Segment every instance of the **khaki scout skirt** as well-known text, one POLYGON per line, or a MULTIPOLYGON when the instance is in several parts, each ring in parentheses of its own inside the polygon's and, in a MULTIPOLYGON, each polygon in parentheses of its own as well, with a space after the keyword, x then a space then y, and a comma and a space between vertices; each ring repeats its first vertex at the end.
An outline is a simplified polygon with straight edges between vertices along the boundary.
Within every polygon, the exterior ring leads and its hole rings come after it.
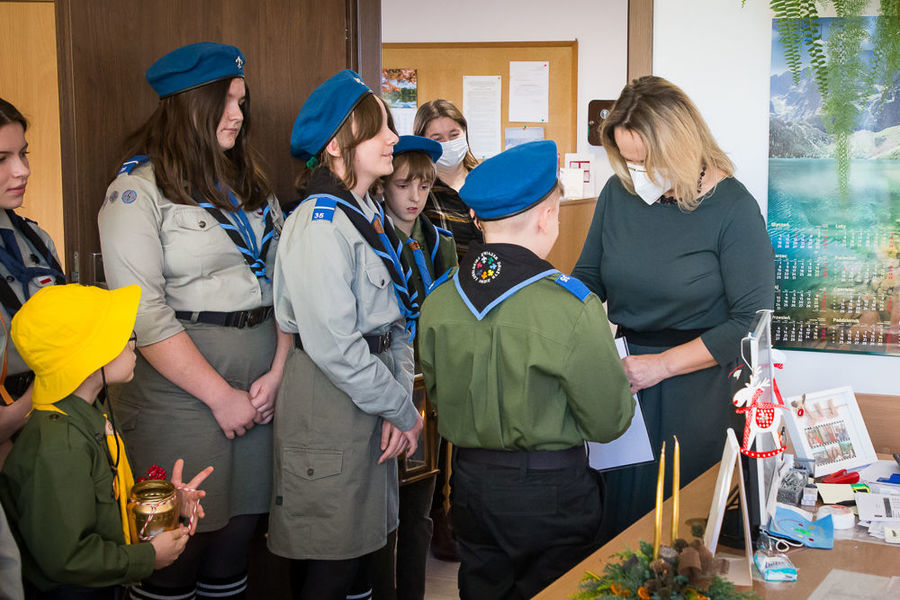
MULTIPOLYGON (((385 545, 387 534, 398 526, 398 485, 397 462, 393 459, 379 465, 382 418, 361 411, 345 393, 338 389, 302 350, 292 349, 287 359, 275 415, 275 457, 273 503, 270 509, 268 547, 275 554, 293 559, 312 559, 335 560, 354 558, 377 550, 385 545)), ((388 359, 390 353, 383 353, 379 358, 388 359)))
MULTIPOLYGON (((231 517, 246 514, 261 514, 268 510, 271 488, 272 446, 272 425, 256 425, 243 436, 228 440, 207 406, 162 376, 138 353, 134 379, 129 383, 112 387, 110 391, 118 424, 126 443, 135 479, 143 475, 155 463, 170 472, 177 457, 185 459, 184 474, 186 480, 211 464, 215 470, 201 486, 207 493, 202 502, 206 515, 198 524, 198 531, 214 531, 225 526, 231 517)), ((189 336, 208 362, 236 389, 248 390, 251 383, 270 369, 276 346, 276 334, 274 318, 256 326, 242 329, 198 323, 182 322, 189 336)))

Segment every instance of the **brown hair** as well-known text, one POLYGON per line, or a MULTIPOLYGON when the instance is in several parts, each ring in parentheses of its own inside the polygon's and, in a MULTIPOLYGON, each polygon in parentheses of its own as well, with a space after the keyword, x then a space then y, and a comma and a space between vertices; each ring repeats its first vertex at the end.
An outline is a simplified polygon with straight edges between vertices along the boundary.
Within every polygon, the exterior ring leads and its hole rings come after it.
MULTIPOLYGON (((443 99, 437 99, 426 103, 419 107, 415 116, 413 129, 415 135, 426 137, 425 132, 430 122, 438 118, 447 117, 459 124, 462 127, 468 144, 468 132, 467 122, 461 111, 450 101, 443 99)), ((469 148, 463 160, 463 165, 466 170, 470 171, 478 165, 478 161, 469 148)))
POLYGON ((634 194, 633 183, 624 159, 619 152, 615 139, 615 131, 619 128, 632 132, 640 137, 647 150, 644 166, 651 180, 658 183, 656 178, 662 171, 672 183, 678 205, 682 210, 692 211, 700 204, 697 187, 698 177, 703 169, 715 167, 727 177, 733 174, 733 164, 717 144, 698 109, 682 90, 667 80, 654 76, 646 76, 634 80, 624 88, 608 116, 603 123, 601 139, 612 166, 624 187, 634 194))
POLYGON ((16 123, 20 124, 23 128, 26 132, 28 124, 26 119, 16 107, 4 99, 0 98, 0 126, 3 126, 16 123))
POLYGON ((243 200, 244 210, 254 210, 263 206, 272 193, 271 186, 261 166, 261 158, 249 143, 251 126, 250 91, 247 87, 242 110, 244 118, 241 129, 231 150, 222 151, 217 139, 216 131, 225 109, 227 95, 232 79, 224 79, 161 99, 157 108, 143 125, 125 139, 122 161, 139 154, 147 155, 153 164, 157 185, 167 199, 178 204, 194 204, 194 197, 205 200, 224 210, 235 210, 227 195, 227 189, 231 190, 243 200))
POLYGON ((394 156, 393 161, 394 170, 392 174, 381 177, 382 185, 386 188, 387 183, 400 171, 407 166, 407 171, 406 180, 411 181, 417 180, 432 186, 436 178, 436 169, 434 163, 431 158, 427 153, 420 151, 408 151, 394 156))
MULTIPOLYGON (((351 190, 356 186, 357 178, 353 165, 356 147, 361 143, 376 136, 382 128, 383 120, 379 103, 383 106, 387 115, 389 126, 394 129, 389 107, 379 98, 372 93, 366 93, 336 132, 333 138, 337 141, 340 157, 345 167, 342 182, 347 190, 351 190)), ((326 168, 334 172, 334 158, 323 148, 315 158, 318 164, 312 169, 305 164, 295 180, 295 187, 302 197, 306 196, 305 189, 314 169, 326 168)))

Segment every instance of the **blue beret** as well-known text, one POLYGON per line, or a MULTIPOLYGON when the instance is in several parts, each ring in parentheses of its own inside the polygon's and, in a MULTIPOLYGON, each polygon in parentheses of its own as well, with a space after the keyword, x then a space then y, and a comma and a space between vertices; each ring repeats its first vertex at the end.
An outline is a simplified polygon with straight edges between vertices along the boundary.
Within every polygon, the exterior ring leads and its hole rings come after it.
POLYGON ((408 135, 399 136, 399 140, 393 149, 393 156, 403 153, 413 151, 419 151, 427 153, 430 157, 432 162, 436 162, 442 155, 442 147, 437 141, 420 136, 408 135))
POLYGON ((518 145, 484 161, 469 173, 459 194, 464 203, 482 220, 501 219, 524 212, 545 198, 555 187, 558 177, 558 155, 556 143, 551 140, 541 140, 518 145))
POLYGON ((201 42, 181 47, 161 57, 146 72, 146 80, 161 98, 227 78, 243 78, 245 58, 237 47, 213 42, 201 42))
POLYGON ((325 147, 361 100, 372 91, 355 71, 347 69, 336 74, 317 87, 304 103, 292 127, 290 152, 292 156, 305 160, 317 155, 325 147))

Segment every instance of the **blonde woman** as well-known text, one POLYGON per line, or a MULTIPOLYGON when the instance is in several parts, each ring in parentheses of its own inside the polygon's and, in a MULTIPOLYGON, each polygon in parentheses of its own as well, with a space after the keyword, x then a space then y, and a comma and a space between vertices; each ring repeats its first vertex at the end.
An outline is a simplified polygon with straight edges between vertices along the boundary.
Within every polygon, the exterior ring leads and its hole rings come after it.
MULTIPOLYGON (((740 342, 757 310, 774 307, 774 255, 757 202, 733 175, 733 164, 715 142, 699 111, 681 89, 661 77, 646 76, 627 84, 604 124, 601 139, 615 172, 600 194, 587 240, 573 274, 608 303, 608 316, 628 342, 630 355, 622 360, 633 392, 638 392, 654 449, 676 434, 681 441, 681 485, 686 484, 714 464, 721 454, 726 428, 735 423, 728 374, 740 358, 740 342)), ((607 540, 650 510, 657 466, 650 464, 605 473, 606 492, 604 530, 607 540)))

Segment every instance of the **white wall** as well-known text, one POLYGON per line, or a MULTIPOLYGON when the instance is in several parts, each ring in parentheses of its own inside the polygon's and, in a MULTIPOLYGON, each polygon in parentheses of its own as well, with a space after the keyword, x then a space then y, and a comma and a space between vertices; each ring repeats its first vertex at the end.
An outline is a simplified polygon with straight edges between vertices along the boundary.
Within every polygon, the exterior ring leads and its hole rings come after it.
MULTIPOLYGON (((627 0, 566 0, 556 3, 539 0, 382 0, 382 40, 386 43, 413 42, 556 41, 578 40, 578 69, 577 151, 606 157, 601 148, 590 146, 587 141, 587 106, 591 99, 615 99, 626 82, 627 48, 627 0)), ((604 181, 613 172, 605 165, 603 171, 597 174, 597 181, 604 181)))
MULTIPOLYGON (((771 55, 771 15, 768 0, 748 0, 742 9, 739 0, 657 0, 654 4, 654 51, 653 72, 676 83, 694 100, 707 120, 719 143, 735 163, 737 176, 755 196, 766 215, 767 181, 769 75, 771 55)), ((900 357, 792 351, 788 354, 784 373, 779 376, 779 387, 785 395, 792 395, 850 384, 856 392, 900 395, 900 357)))

